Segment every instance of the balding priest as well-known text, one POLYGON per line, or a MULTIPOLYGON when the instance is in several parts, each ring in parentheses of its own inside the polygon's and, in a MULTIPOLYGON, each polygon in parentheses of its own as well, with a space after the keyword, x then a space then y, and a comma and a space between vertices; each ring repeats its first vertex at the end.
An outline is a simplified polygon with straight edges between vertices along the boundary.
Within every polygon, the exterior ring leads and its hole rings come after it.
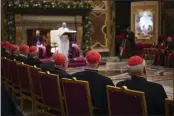
POLYGON ((164 109, 165 103, 165 98, 167 98, 167 96, 163 87, 163 86, 157 83, 155 83, 147 81, 146 67, 146 63, 144 59, 139 56, 132 56, 128 61, 127 67, 129 75, 131 76, 131 79, 126 80, 118 83, 117 84, 118 87, 125 86, 129 89, 134 90, 141 91, 145 93, 147 108, 147 109, 149 116, 164 116, 165 112, 165 107, 164 109))

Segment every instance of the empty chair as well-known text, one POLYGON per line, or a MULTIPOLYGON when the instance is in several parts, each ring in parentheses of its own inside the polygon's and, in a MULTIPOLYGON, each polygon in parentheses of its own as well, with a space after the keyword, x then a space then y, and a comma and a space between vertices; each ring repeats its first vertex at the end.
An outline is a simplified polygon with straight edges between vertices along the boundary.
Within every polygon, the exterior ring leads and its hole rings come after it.
POLYGON ((92 105, 90 92, 89 87, 89 85, 87 81, 75 80, 67 79, 63 78, 62 80, 63 92, 65 94, 63 94, 65 98, 66 114, 68 116, 92 116, 93 114, 93 110, 92 105))
POLYGON ((122 88, 115 87, 109 86, 107 86, 107 90, 108 104, 109 115, 112 116, 147 116, 147 110, 145 97, 143 92, 135 91, 127 89, 125 86, 122 88))
POLYGON ((10 71, 10 75, 12 79, 12 85, 16 87, 19 87, 19 82, 17 68, 16 61, 14 60, 10 60, 10 69, 9 67, 10 71))
POLYGON ((164 116, 174 116, 174 99, 165 99, 165 113, 166 115, 164 116))
POLYGON ((34 66, 29 66, 29 73, 31 78, 32 84, 34 86, 32 86, 35 97, 41 98, 41 91, 40 82, 39 78, 40 74, 39 72, 41 69, 34 66))
POLYGON ((39 71, 42 69, 35 67, 37 66, 29 66, 29 73, 32 84, 33 93, 34 95, 35 105, 36 111, 37 113, 37 107, 38 105, 41 106, 43 102, 42 101, 42 97, 40 83, 39 77, 40 75, 39 71))
POLYGON ((34 97, 32 89, 32 83, 30 78, 29 77, 28 65, 21 63, 17 63, 17 68, 19 80, 21 92, 21 110, 24 111, 24 100, 26 99, 32 102, 32 112, 33 114, 35 113, 35 109, 34 105, 35 107, 34 101, 34 97))
POLYGON ((46 107, 47 109, 45 113, 52 114, 57 116, 58 115, 62 115, 66 114, 64 112, 64 108, 62 94, 60 86, 60 81, 58 75, 50 74, 42 72, 40 72, 41 77, 40 75, 39 78, 40 76, 40 82, 42 95, 43 103, 43 107, 46 107))
POLYGON ((5 58, 3 60, 3 75, 6 82, 8 88, 12 88, 12 79, 10 74, 10 70, 9 59, 5 58))
POLYGON ((4 72, 4 62, 5 58, 4 57, 2 58, 1 56, 1 65, 2 63, 1 68, 1 76, 2 84, 5 88, 6 84, 6 81, 4 75, 5 77, 4 72))
POLYGON ((10 75, 12 79, 12 87, 13 85, 12 92, 12 98, 14 102, 15 98, 15 94, 20 93, 20 89, 18 75, 16 62, 17 61, 13 60, 8 61, 10 62, 9 66, 10 64, 10 75))

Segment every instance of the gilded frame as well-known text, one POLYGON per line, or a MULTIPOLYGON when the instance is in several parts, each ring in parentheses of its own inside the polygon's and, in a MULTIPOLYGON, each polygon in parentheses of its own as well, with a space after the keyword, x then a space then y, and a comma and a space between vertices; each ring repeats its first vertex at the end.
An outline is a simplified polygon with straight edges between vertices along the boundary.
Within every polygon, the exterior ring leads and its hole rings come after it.
POLYGON ((151 8, 149 6, 145 6, 144 5, 143 10, 141 6, 138 7, 138 6, 134 8, 133 11, 133 17, 134 25, 135 39, 140 40, 152 40, 154 36, 156 27, 154 25, 156 24, 155 19, 156 14, 155 9, 152 5, 151 8), (141 12, 146 12, 144 11, 149 12, 153 13, 152 14, 153 23, 152 30, 152 35, 145 37, 144 37, 140 35, 136 35, 136 28, 135 30, 136 26, 135 27, 136 23, 136 19, 135 18, 137 14, 141 12))
POLYGON ((172 104, 174 105, 174 99, 170 99, 166 98, 165 101, 165 116, 170 116, 169 105, 173 105, 172 104))
POLYGON ((158 36, 160 32, 160 20, 161 22, 160 13, 160 7, 159 9, 160 3, 157 1, 144 1, 140 2, 132 2, 131 5, 131 29, 134 33, 136 29, 134 28, 136 28, 135 25, 135 14, 139 11, 146 11, 151 10, 153 14, 153 29, 152 36, 150 37, 139 37, 139 38, 135 36, 136 43, 145 43, 152 44, 153 42, 158 43, 158 36))
POLYGON ((110 105, 110 101, 109 94, 111 92, 120 92, 128 94, 133 96, 137 96, 141 98, 142 113, 142 116, 147 116, 147 109, 145 96, 144 92, 137 91, 123 88, 116 87, 107 85, 106 90, 107 94, 108 106, 109 115, 112 116, 110 105))
MULTIPOLYGON (((61 87, 60 82, 59 75, 48 73, 40 71, 39 72, 41 76, 40 78, 42 78, 42 75, 48 76, 50 78, 55 78, 56 76, 57 82, 57 88, 59 96, 59 100, 61 109, 57 109, 49 106, 47 104, 46 106, 43 99, 43 106, 42 104, 41 106, 53 109, 53 110, 60 111, 62 116, 65 116, 65 112, 64 108, 63 99, 61 87)), ((43 98, 42 87, 41 88, 41 92, 42 98, 43 98)), ((48 114, 53 115, 53 114, 48 113, 48 114)))
MULTIPOLYGON (((85 86, 86 90, 87 94, 86 92, 87 96, 87 99, 88 105, 90 116, 93 116, 93 109, 91 100, 91 96, 89 88, 89 83, 87 81, 77 80, 76 80, 75 76, 74 79, 70 79, 64 78, 61 79, 62 85, 64 85, 64 83, 71 83, 76 84, 80 84, 84 86, 85 86)), ((67 112, 66 113, 67 116, 69 115, 68 112, 67 103, 66 98, 64 99, 65 103, 65 107, 67 112)), ((63 91, 63 95, 65 95, 64 86, 62 86, 63 91)))

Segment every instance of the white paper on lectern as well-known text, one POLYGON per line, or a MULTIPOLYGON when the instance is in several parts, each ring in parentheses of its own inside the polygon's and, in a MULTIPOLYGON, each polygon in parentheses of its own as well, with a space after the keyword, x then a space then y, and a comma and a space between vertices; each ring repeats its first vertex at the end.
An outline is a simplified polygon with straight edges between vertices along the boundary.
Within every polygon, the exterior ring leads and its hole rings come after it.
POLYGON ((65 28, 61 27, 58 29, 58 35, 61 36, 62 36, 64 32, 69 31, 69 28, 65 28))
POLYGON ((63 31, 61 35, 68 34, 74 34, 78 31, 70 30, 66 30, 64 31, 63 31))

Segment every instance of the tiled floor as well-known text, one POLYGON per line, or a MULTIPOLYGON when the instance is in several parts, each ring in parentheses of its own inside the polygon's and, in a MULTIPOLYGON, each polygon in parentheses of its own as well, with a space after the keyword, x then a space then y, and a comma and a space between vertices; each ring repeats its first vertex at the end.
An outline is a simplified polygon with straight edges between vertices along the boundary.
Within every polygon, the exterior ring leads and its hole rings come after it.
MULTIPOLYGON (((146 66, 147 73, 147 77, 148 81, 153 81, 151 82, 159 83, 163 85, 167 94, 169 98, 173 97, 173 92, 174 84, 173 86, 174 73, 174 69, 161 67, 162 66, 155 66, 151 65, 152 61, 147 61, 147 68, 146 66)), ((106 65, 103 65, 99 67, 99 72, 104 75, 112 79, 114 83, 115 84, 116 84, 120 81, 130 78, 129 74, 127 73, 126 64, 127 63, 126 60, 125 60, 121 62, 115 62, 112 58, 112 60, 107 62, 106 65)), ((77 67, 75 68, 69 68, 68 67, 67 72, 71 74, 80 71, 82 71, 86 68, 84 67, 77 67)))

